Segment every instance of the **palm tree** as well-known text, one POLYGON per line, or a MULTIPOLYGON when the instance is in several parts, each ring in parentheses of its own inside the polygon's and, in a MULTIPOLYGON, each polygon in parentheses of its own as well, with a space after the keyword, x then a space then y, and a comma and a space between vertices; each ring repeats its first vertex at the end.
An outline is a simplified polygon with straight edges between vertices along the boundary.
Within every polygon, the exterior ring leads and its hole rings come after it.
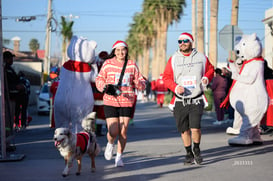
MULTIPOLYGON (((194 40, 195 40, 197 35, 196 34, 196 0, 192 0, 192 33, 194 40)), ((197 42, 198 41, 194 41, 193 48, 195 48, 197 44, 197 42)))
POLYGON ((155 8, 155 4, 153 1, 145 0, 143 4, 143 10, 145 14, 149 15, 149 17, 151 20, 152 31, 150 39, 151 41, 152 54, 153 54, 151 63, 153 68, 152 68, 151 72, 152 78, 155 78, 159 76, 159 62, 157 45, 159 44, 159 36, 160 32, 157 31, 158 27, 158 23, 156 11, 154 10, 155 8))
POLYGON ((217 64, 217 50, 218 52, 217 45, 217 36, 218 18, 218 0, 210 0, 210 32, 209 55, 209 59, 214 66, 218 65, 217 64))
POLYGON ((239 4, 239 0, 232 0, 232 5, 231 20, 231 25, 235 26, 238 25, 238 16, 239 4))
POLYGON ((155 36, 155 40, 153 43, 156 48, 156 51, 152 53, 154 53, 153 61, 157 61, 157 68, 154 67, 153 70, 157 70, 156 73, 152 73, 153 77, 155 76, 158 77, 160 73, 164 72, 164 68, 166 63, 166 48, 167 36, 168 26, 172 24, 173 22, 177 22, 180 20, 180 16, 183 12, 183 6, 187 6, 184 0, 160 0, 156 1, 152 0, 145 0, 143 6, 144 12, 150 12, 149 14, 153 16, 152 19, 154 19, 153 23, 154 27, 155 32, 156 30, 155 36))
POLYGON ((131 47, 129 51, 129 55, 132 60, 136 60, 138 63, 138 55, 140 51, 139 43, 138 41, 137 34, 135 32, 134 28, 135 24, 131 24, 131 29, 129 30, 129 34, 126 40, 126 42, 130 48, 131 47))
POLYGON ((143 69, 143 64, 142 53, 143 49, 141 45, 140 46, 139 33, 137 31, 138 27, 136 26, 138 26, 137 21, 138 23, 138 15, 135 15, 134 18, 134 23, 130 24, 131 28, 129 31, 129 34, 126 40, 127 43, 129 47, 131 47, 129 51, 129 56, 134 58, 132 58, 132 59, 137 61, 138 65, 139 68, 142 73, 143 69))
POLYGON ((61 19, 61 26, 62 28, 61 33, 63 37, 62 48, 62 59, 61 66, 67 59, 66 50, 69 42, 70 42, 71 39, 73 35, 72 27, 73 27, 74 22, 72 21, 67 22, 65 19, 66 18, 62 16, 61 19))
POLYGON ((197 43, 197 49, 199 52, 203 52, 204 54, 204 11, 203 13, 204 5, 204 0, 198 0, 197 11, 197 41, 196 39, 197 43))
POLYGON ((34 39, 31 39, 29 43, 29 47, 33 54, 37 53, 36 52, 39 48, 39 44, 38 40, 33 38, 34 39))
POLYGON ((149 71, 150 59, 149 61, 150 54, 151 40, 151 36, 153 32, 153 28, 151 24, 151 20, 147 14, 141 13, 137 13, 134 17, 134 22, 131 26, 131 30, 129 31, 129 35, 126 41, 128 41, 130 45, 128 46, 133 47, 134 51, 135 58, 137 58, 139 66, 140 71, 142 72, 145 77, 149 77, 149 71), (135 47, 137 47, 137 52, 135 51, 136 49, 135 47))

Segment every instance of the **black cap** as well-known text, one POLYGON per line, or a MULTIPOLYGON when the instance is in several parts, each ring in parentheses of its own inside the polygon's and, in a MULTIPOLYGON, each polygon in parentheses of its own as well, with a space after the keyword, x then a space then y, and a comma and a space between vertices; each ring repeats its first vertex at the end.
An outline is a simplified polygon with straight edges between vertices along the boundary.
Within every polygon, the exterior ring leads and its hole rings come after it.
POLYGON ((4 59, 7 58, 15 57, 16 56, 9 51, 5 51, 3 54, 4 59))

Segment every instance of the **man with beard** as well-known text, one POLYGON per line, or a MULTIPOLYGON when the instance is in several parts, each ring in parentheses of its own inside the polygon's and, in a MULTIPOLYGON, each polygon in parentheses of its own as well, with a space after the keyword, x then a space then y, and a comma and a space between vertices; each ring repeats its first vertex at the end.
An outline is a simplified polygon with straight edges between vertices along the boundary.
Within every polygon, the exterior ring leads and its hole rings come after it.
POLYGON ((201 119, 204 107, 203 94, 204 89, 212 79, 214 74, 214 67, 210 63, 207 57, 203 54, 192 48, 192 44, 194 40, 191 34, 185 32, 180 35, 178 39, 178 44, 179 48, 170 58, 165 68, 163 79, 166 85, 170 90, 174 92, 175 96, 174 116, 176 120, 176 125, 178 130, 181 134, 182 141, 186 150, 186 155, 184 163, 186 165, 191 165, 194 161, 198 164, 201 164, 203 160, 200 150, 201 132, 201 119), (192 141, 194 146, 192 147, 192 141))

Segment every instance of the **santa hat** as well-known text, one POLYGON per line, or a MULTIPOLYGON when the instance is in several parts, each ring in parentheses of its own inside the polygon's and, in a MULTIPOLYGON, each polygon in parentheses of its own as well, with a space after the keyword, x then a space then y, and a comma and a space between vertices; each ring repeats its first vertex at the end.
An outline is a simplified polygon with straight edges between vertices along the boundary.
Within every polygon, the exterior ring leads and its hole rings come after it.
POLYGON ((192 42, 194 41, 193 36, 189 33, 183 32, 185 33, 181 33, 178 39, 179 40, 189 39, 191 43, 192 42))
POLYGON ((112 49, 114 49, 120 46, 128 47, 127 43, 123 41, 119 40, 117 41, 113 44, 112 49))

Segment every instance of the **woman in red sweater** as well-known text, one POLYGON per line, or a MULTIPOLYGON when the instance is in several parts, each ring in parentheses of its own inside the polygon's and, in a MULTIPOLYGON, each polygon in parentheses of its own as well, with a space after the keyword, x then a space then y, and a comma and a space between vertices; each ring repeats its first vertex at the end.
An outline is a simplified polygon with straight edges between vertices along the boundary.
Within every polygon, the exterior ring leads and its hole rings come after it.
POLYGON ((118 40, 113 46, 112 51, 108 58, 104 63, 96 79, 96 85, 97 89, 101 92, 105 92, 103 97, 104 107, 104 111, 106 119, 108 130, 107 136, 108 142, 105 151, 104 155, 106 160, 111 160, 113 153, 115 139, 118 137, 117 149, 117 153, 115 161, 115 166, 120 167, 124 166, 123 162, 121 157, 125 147, 127 140, 127 131, 130 118, 134 111, 133 107, 135 99, 135 89, 141 90, 141 91, 145 89, 145 78, 141 74, 136 64, 133 60, 128 60, 128 45, 123 41, 118 40), (120 87, 118 84, 123 67, 124 63, 126 66, 120 87))

